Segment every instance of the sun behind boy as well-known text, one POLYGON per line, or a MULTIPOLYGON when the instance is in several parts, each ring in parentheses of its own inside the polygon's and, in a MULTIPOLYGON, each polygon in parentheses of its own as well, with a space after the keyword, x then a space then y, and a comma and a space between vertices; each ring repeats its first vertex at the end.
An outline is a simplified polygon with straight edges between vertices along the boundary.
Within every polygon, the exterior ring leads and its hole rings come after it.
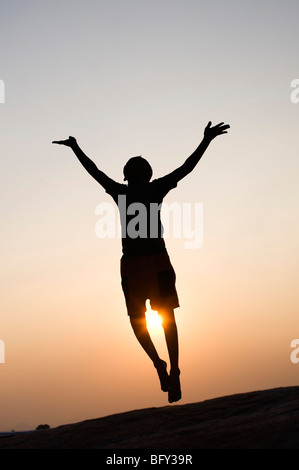
POLYGON ((192 155, 177 169, 165 176, 151 181, 153 173, 149 162, 141 157, 132 157, 124 167, 124 179, 128 184, 120 184, 110 178, 97 167, 81 150, 74 136, 66 140, 52 142, 70 147, 86 170, 106 191, 115 201, 119 208, 122 227, 121 281, 128 313, 133 330, 138 341, 151 360, 158 374, 162 391, 167 392, 169 403, 178 402, 181 398, 178 334, 174 311, 179 306, 179 302, 175 284, 176 276, 168 255, 163 236, 163 229, 160 217, 161 206, 164 198, 170 190, 176 188, 178 182, 190 173, 195 167, 214 138, 226 133, 230 126, 223 123, 213 126, 210 121, 204 131, 203 140, 192 155), (153 310, 157 310, 163 319, 162 324, 164 331, 170 362, 170 375, 167 371, 167 363, 160 358, 148 332, 145 314, 146 310, 145 302, 149 299, 153 310), (153 204, 157 208, 156 212, 150 209, 153 204), (135 219, 138 212, 144 216, 135 219))

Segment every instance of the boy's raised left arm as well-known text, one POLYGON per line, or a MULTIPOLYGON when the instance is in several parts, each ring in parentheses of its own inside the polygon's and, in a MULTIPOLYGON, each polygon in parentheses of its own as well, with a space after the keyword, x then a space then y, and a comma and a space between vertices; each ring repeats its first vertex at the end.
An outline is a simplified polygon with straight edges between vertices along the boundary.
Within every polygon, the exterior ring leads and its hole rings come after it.
POLYGON ((178 181, 186 176, 191 173, 198 163, 210 144, 212 140, 221 135, 226 134, 230 126, 222 122, 212 127, 212 123, 210 121, 205 129, 203 139, 197 148, 190 157, 188 157, 184 164, 172 172, 171 174, 174 179, 178 181))

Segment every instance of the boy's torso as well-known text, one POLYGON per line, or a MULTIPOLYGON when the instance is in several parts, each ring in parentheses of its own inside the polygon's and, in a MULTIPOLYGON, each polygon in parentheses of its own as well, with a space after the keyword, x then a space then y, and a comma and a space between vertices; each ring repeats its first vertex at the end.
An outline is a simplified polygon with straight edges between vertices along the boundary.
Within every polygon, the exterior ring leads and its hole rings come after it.
POLYGON ((116 183, 106 191, 111 195, 118 206, 121 221, 122 233, 122 242, 123 256, 128 258, 160 253, 166 252, 166 248, 163 236, 163 227, 161 221, 161 209, 164 196, 173 188, 176 187, 176 182, 171 180, 168 176, 149 183, 131 186, 123 184, 116 183))

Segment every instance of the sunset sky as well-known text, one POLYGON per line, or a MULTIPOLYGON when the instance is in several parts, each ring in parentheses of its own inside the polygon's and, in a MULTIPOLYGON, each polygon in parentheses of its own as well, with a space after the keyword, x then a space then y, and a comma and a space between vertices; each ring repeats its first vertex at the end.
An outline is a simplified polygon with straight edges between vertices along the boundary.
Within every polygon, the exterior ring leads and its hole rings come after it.
MULTIPOLYGON (((298 56, 298 25, 299 5, 297 0, 205 1, 197 0, 13 0, 0 2, 0 79, 5 83, 5 103, 0 104, 1 194, 1 295, 0 338, 5 344, 5 364, 0 364, 0 431, 31 429, 45 423, 54 426, 136 409, 168 405, 166 394, 161 393, 154 369, 134 337, 128 319, 120 283, 119 262, 121 255, 121 240, 96 237, 97 205, 113 201, 84 170, 70 149, 52 145, 52 141, 74 135, 85 152, 107 174, 121 183, 123 166, 131 156, 141 155, 150 161, 156 178, 180 166, 200 143, 207 121, 230 123, 231 131, 213 142, 197 168, 166 197, 165 203, 203 203, 203 244, 198 250, 185 250, 185 239, 167 239, 167 247, 177 275, 177 288, 181 306, 176 312, 180 341, 180 358, 183 404, 235 393, 299 384, 299 365, 291 363, 291 342, 299 336, 298 307, 299 241, 299 104, 291 103, 291 81, 299 77, 298 56)), ((162 335, 158 329, 154 337, 163 358, 168 359, 162 335)))

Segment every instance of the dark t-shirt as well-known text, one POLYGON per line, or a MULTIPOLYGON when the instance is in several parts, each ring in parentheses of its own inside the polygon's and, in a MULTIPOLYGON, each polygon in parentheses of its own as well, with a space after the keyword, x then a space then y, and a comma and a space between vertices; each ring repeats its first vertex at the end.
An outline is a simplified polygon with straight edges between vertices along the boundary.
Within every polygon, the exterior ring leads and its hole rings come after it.
POLYGON ((120 184, 110 179, 105 186, 105 190, 114 200, 118 206, 120 214, 122 233, 122 248, 124 257, 131 257, 140 256, 157 253, 166 252, 165 243, 163 237, 163 228, 160 216, 161 208, 163 199, 169 191, 177 186, 177 179, 171 174, 165 176, 148 183, 144 183, 133 185, 120 184))

